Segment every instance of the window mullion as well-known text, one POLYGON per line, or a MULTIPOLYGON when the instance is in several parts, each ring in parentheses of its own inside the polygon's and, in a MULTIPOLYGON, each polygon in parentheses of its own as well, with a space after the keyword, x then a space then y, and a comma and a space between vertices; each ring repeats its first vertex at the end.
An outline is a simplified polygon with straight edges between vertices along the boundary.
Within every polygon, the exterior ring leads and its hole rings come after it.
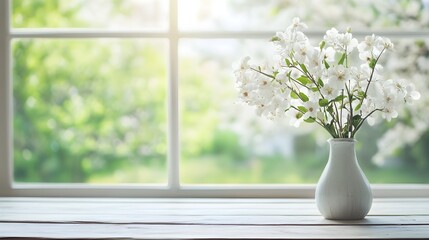
POLYGON ((178 13, 177 0, 170 0, 169 12, 170 10, 169 29, 169 85, 168 113, 169 118, 168 135, 168 143, 169 148, 168 155, 168 186, 171 191, 176 191, 180 188, 179 171, 179 127, 178 94, 178 43, 179 39, 178 34, 178 13))
POLYGON ((12 121, 11 110, 11 106, 10 73, 10 33, 9 6, 10 2, 7 0, 5 1, 0 1, 0 116, 2 116, 0 122, 0 196, 4 196, 7 195, 11 188, 12 174, 12 170, 10 158, 11 154, 11 125, 12 121))

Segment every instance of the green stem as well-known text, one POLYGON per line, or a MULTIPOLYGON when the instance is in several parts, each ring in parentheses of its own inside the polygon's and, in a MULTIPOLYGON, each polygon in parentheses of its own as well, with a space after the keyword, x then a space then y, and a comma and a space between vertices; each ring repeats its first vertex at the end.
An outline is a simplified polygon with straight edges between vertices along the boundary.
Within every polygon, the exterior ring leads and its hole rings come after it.
POLYGON ((337 120, 335 117, 333 118, 335 123, 336 123, 338 127, 337 131, 340 138, 341 134, 342 128, 340 124, 339 115, 338 109, 336 104, 334 101, 334 107, 337 118, 337 120))
MULTIPOLYGON (((340 135, 342 135, 343 131, 342 127, 343 125, 342 118, 343 114, 344 102, 344 90, 341 90, 341 97, 342 95, 340 110, 339 122, 340 128, 340 135)), ((344 137, 343 135, 342 137, 344 137)))
MULTIPOLYGON (((322 122, 318 121, 320 119, 316 118, 315 117, 315 122, 322 127, 334 138, 335 138, 335 133, 332 133, 326 125, 322 122)), ((306 112, 302 111, 294 106, 292 106, 290 107, 298 111, 303 114, 306 114, 304 113, 306 112)))
POLYGON ((254 68, 250 68, 250 69, 255 71, 266 76, 270 78, 274 79, 276 78, 272 75, 266 73, 254 68))
POLYGON ((377 111, 382 111, 382 109, 375 109, 372 111, 360 121, 358 125, 354 130, 352 133, 351 138, 355 138, 354 137, 357 132, 361 127, 364 122, 365 122, 367 118, 377 111))
MULTIPOLYGON (((349 100, 349 104, 350 110, 349 109, 350 114, 349 123, 349 128, 348 133, 350 138, 353 130, 353 118, 354 114, 353 113, 353 109, 352 104, 353 96, 350 92, 349 87, 348 89, 346 85, 346 88, 349 100)), ((349 83, 350 85, 350 80, 349 83)))
POLYGON ((360 103, 361 104, 362 104, 364 99, 366 98, 367 94, 368 91, 371 83, 372 83, 373 77, 378 61, 385 50, 385 48, 383 48, 383 49, 380 53, 376 59, 374 66, 372 69, 370 76, 368 80, 368 85, 367 85, 365 90, 364 95, 361 100, 360 103))
POLYGON ((318 91, 322 98, 324 98, 324 96, 322 92, 321 91, 320 87, 317 83, 312 75, 307 72, 306 72, 303 70, 294 65, 291 66, 299 71, 311 80, 314 85, 315 83, 315 85, 318 90, 318 91))

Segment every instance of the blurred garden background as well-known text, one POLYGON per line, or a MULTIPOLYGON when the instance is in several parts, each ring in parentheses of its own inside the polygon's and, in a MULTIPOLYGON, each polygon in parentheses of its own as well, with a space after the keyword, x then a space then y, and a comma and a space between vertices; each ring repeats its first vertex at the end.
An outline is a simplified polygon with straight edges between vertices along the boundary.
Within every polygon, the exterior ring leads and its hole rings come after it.
MULTIPOLYGON (((16 38, 12 42, 13 76, 13 147, 14 179, 18 182, 81 183, 167 183, 168 119, 168 71, 170 62, 169 38, 16 38)), ((287 121, 273 122, 257 117, 253 109, 238 102, 231 65, 246 54, 260 59, 273 55, 268 38, 187 38, 179 39, 179 89, 180 179, 183 184, 250 184, 266 183, 281 184, 316 183, 326 163, 328 156, 327 134, 311 125, 302 125, 299 130, 289 126, 287 121)), ((311 28, 307 31, 317 31, 335 27, 343 31, 350 25, 352 31, 393 32, 396 50, 384 59, 385 73, 393 78, 405 78, 414 83, 422 95, 422 100, 401 111, 399 119, 373 127, 365 126, 357 135, 357 153, 360 164, 371 183, 429 183, 429 34, 407 35, 407 32, 429 32, 429 0, 389 0, 385 1, 353 0, 338 1, 254 0, 178 0, 179 31, 189 32, 258 31, 280 31, 290 24, 292 18, 298 16, 311 28)), ((169 13, 169 0, 12 0, 12 26, 14 30, 49 29, 72 28, 153 31, 168 31, 169 13)))

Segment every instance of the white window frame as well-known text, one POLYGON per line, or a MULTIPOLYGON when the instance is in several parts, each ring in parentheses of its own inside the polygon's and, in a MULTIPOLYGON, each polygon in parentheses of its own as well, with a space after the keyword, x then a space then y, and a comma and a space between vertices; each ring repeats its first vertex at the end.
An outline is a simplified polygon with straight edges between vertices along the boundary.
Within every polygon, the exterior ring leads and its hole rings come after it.
MULTIPOLYGON (((92 29, 79 30, 71 29, 46 30, 42 29, 17 30, 11 28, 10 20, 11 8, 11 0, 0 0, 0 196, 15 197, 260 197, 300 197, 305 198, 314 197, 315 184, 302 184, 236 185, 181 185, 179 175, 179 126, 178 93, 179 84, 178 75, 178 44, 180 39, 222 38, 237 39, 268 39, 273 33, 267 31, 241 32, 227 32, 223 31, 213 32, 180 32, 178 28, 178 0, 169 0, 169 9, 170 13, 169 30, 164 32, 132 31, 119 31, 92 29), (11 61, 11 40, 15 38, 164 38, 169 40, 168 120, 168 183, 164 185, 122 185, 54 184, 23 184, 13 183, 12 155, 13 149, 13 123, 11 61)), ((372 188, 375 197, 429 197, 429 184, 373 184, 372 188)), ((392 32, 385 31, 377 33, 391 37, 429 37, 429 31, 423 31, 392 32)), ((315 31, 308 34, 315 36, 320 36, 324 33, 315 31)), ((369 32, 353 33, 361 36, 369 34, 369 32)))

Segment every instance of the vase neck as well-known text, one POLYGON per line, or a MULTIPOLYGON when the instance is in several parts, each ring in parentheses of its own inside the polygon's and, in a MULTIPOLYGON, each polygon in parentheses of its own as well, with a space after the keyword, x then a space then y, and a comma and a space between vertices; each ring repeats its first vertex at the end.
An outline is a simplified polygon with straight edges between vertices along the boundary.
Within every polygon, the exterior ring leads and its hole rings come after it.
POLYGON ((357 163, 355 151, 355 140, 353 139, 331 139, 328 141, 330 145, 330 150, 329 161, 332 163, 338 164, 342 163, 344 164, 357 163))

